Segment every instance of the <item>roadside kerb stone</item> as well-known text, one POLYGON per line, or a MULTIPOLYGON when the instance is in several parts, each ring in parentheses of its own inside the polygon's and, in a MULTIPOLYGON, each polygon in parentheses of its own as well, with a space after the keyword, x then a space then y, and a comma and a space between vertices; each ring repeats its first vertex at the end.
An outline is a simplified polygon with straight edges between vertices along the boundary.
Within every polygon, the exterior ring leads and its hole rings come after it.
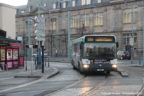
POLYGON ((128 77, 128 73, 122 70, 123 69, 118 69, 117 72, 123 77, 128 77))
POLYGON ((38 72, 35 71, 35 74, 33 71, 32 75, 30 71, 26 72, 23 72, 23 74, 19 74, 14 76, 14 78, 49 78, 54 76, 58 74, 59 72, 60 71, 56 68, 50 68, 47 70, 45 70, 45 73, 41 73, 41 70, 36 71, 38 72), (38 74, 40 75, 37 75, 38 74))

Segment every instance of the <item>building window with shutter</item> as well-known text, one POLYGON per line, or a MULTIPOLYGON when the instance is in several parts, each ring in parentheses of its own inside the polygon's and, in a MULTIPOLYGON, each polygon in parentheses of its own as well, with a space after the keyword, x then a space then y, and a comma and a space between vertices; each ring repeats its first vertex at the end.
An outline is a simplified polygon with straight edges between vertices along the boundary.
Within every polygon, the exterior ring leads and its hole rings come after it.
POLYGON ((103 25, 103 13, 97 13, 94 17, 94 25, 96 26, 103 25))
POLYGON ((79 26, 79 17, 77 16, 73 16, 71 19, 71 28, 78 28, 79 26))
POLYGON ((101 3, 101 0, 96 1, 99 3, 101 3))
POLYGON ((130 38, 132 38, 133 36, 134 40, 134 43, 138 42, 137 41, 137 34, 135 33, 127 33, 123 34, 123 44, 126 45, 130 45, 130 38))
POLYGON ((56 9, 56 3, 53 3, 53 9, 56 9))
POLYGON ((75 7, 76 2, 74 1, 72 1, 72 7, 75 7))
POLYGON ((66 2, 63 2, 63 8, 66 8, 66 2))
POLYGON ((123 13, 123 23, 134 23, 135 21, 135 11, 134 11, 130 9, 126 10, 124 10, 123 13))
POLYGON ((82 5, 85 5, 86 4, 85 0, 80 0, 82 1, 82 5))
POLYGON ((88 5, 91 4, 91 0, 86 0, 86 4, 88 5))

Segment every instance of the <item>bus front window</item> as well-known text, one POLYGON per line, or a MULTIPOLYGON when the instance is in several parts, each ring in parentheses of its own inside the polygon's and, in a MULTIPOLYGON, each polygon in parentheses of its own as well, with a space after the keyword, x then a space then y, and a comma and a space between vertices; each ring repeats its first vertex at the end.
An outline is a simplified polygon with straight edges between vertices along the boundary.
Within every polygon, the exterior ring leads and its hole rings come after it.
POLYGON ((104 44, 105 43, 101 44, 103 43, 86 43, 84 46, 84 56, 85 58, 94 59, 107 59, 108 60, 116 58, 115 57, 115 50, 116 52, 115 48, 116 48, 115 44, 108 43, 104 44))

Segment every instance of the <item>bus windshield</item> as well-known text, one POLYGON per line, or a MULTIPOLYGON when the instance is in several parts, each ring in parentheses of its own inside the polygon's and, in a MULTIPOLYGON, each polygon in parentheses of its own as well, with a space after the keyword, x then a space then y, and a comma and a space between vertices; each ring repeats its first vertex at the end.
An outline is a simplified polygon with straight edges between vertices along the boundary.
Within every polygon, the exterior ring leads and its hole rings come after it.
POLYGON ((115 44, 109 43, 87 43, 85 44, 84 45, 84 58, 93 59, 103 59, 110 60, 115 58, 115 54, 116 48, 115 44))

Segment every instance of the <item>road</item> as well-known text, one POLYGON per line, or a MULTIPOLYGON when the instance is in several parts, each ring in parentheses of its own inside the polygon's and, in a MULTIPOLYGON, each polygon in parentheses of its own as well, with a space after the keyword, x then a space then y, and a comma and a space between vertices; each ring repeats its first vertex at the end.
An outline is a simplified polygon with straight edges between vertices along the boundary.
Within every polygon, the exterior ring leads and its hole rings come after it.
POLYGON ((81 74, 77 71, 72 69, 72 67, 70 63, 63 63, 53 62, 49 64, 51 65, 49 66, 58 68, 60 71, 61 72, 57 75, 51 78, 47 79, 41 79, 35 80, 28 78, 30 79, 24 79, 20 78, 18 79, 10 77, 7 82, 7 78, 9 77, 1 78, 0 83, 0 92, 1 96, 135 96, 139 93, 143 91, 143 83, 144 83, 142 75, 143 77, 144 75, 143 74, 144 68, 140 67, 137 67, 125 66, 125 61, 119 61, 124 63, 122 65, 120 62, 119 67, 120 67, 128 73, 130 75, 127 77, 123 77, 117 72, 110 72, 112 73, 108 76, 107 76, 104 74, 93 74, 85 75, 81 74))

